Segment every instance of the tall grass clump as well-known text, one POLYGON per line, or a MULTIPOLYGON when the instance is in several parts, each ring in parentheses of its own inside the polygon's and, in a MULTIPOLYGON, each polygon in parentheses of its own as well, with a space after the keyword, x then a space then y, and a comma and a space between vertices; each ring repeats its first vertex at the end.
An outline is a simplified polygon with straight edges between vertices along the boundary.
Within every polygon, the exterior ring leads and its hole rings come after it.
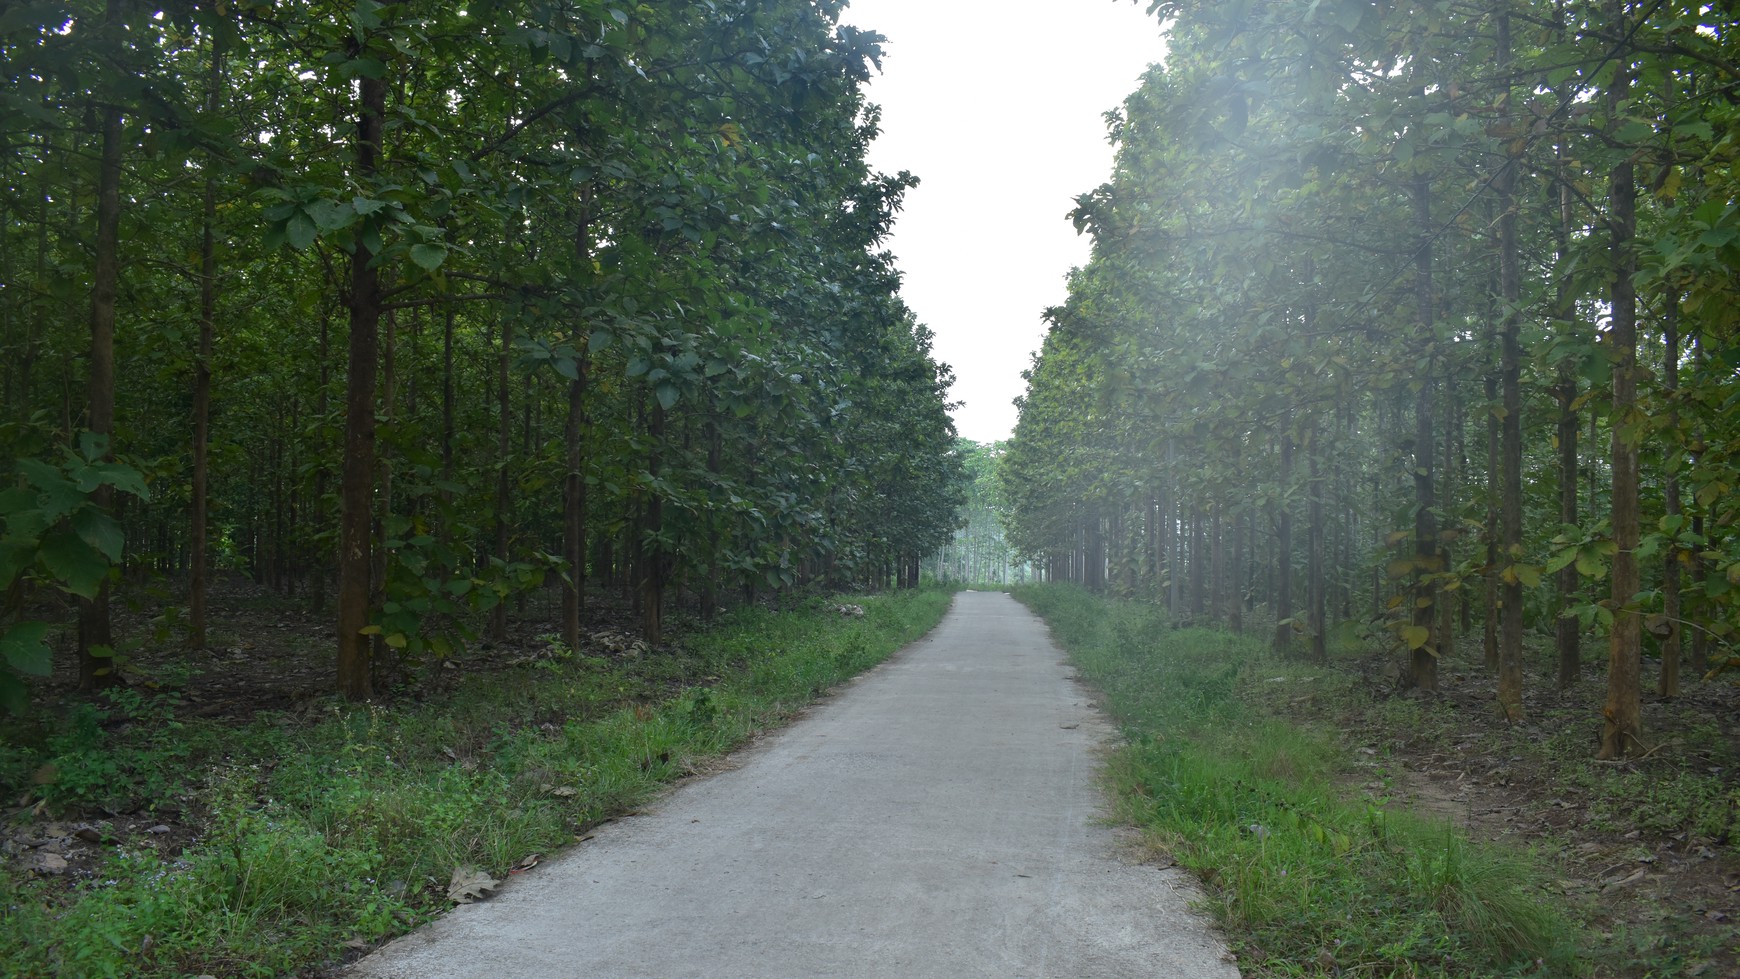
POLYGON ((1084 678, 1096 685, 1127 739, 1105 770, 1119 818, 1142 827, 1183 866, 1205 881, 1209 904, 1234 944, 1247 975, 1341 975, 1423 977, 1581 974, 1575 933, 1528 859, 1469 842, 1444 824, 1418 819, 1385 799, 1350 789, 1343 752, 1328 736, 1252 709, 1243 693, 1258 684, 1288 683, 1288 665, 1254 639, 1218 630, 1173 629, 1160 610, 1146 604, 1106 600, 1070 584, 1020 587, 1013 594, 1046 620, 1084 678))
POLYGON ((445 890, 456 867, 477 867, 500 879, 527 858, 571 843, 588 828, 642 803, 671 782, 764 729, 782 724, 821 693, 878 663, 937 624, 953 594, 933 589, 845 599, 864 614, 842 614, 838 600, 818 600, 788 611, 743 609, 669 647, 614 660, 558 650, 532 664, 467 676, 455 691, 420 704, 350 705, 332 701, 313 724, 267 714, 243 729, 166 714, 123 735, 81 728, 75 739, 44 744, 55 760, 9 747, 0 771, 27 771, 50 760, 127 785, 172 759, 179 774, 177 807, 205 813, 203 837, 171 859, 123 842, 95 876, 71 891, 0 873, 0 976, 159 977, 198 975, 269 977, 314 970, 422 923, 451 906, 445 890))

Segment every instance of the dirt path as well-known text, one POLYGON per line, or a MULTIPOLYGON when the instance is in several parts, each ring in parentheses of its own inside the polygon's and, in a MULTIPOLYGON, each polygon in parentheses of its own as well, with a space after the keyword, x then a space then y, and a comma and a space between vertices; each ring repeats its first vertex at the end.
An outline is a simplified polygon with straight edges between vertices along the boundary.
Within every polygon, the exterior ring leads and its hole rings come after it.
POLYGON ((1035 617, 1005 594, 964 592, 940 628, 740 760, 740 768, 684 786, 646 814, 605 826, 593 839, 509 885, 486 903, 468 906, 363 960, 347 974, 352 979, 438 979, 442 977, 968 977, 1238 977, 1218 941, 1186 905, 1196 894, 1187 877, 1120 859, 1117 836, 1097 823, 1099 796, 1091 778, 1107 729, 1035 617))

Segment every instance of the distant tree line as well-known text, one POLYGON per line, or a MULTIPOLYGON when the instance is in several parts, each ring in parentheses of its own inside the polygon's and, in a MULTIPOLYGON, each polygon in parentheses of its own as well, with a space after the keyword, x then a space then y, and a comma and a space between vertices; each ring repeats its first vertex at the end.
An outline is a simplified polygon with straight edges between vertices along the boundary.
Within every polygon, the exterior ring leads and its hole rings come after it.
POLYGON ((958 439, 957 450, 963 461, 967 499, 961 506, 953 537, 933 554, 928 564, 930 570, 940 581, 973 584, 1017 584, 1041 580, 1041 570, 1019 556, 1007 539, 1004 524, 1006 508, 1000 473, 1001 460, 1006 450, 1005 442, 977 443, 967 439, 958 439))

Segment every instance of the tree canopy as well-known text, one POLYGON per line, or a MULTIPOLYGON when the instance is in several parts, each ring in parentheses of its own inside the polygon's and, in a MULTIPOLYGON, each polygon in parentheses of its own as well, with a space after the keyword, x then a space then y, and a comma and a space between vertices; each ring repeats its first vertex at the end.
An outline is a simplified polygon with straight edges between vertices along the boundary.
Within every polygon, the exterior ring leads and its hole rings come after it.
POLYGON ((1562 683, 1577 676, 1584 637, 1606 639, 1610 682, 1602 755, 1639 752, 1642 637, 1660 657, 1660 693, 1676 695, 1684 662, 1699 674, 1731 664, 1740 610, 1740 539, 1735 538, 1736 336, 1736 189, 1730 165, 1740 127, 1734 21, 1725 8, 1703 4, 1503 0, 1414 4, 1234 2, 1151 4, 1170 25, 1169 56, 1111 118, 1118 160, 1111 180, 1079 198, 1073 220, 1095 243, 1035 362, 1006 465, 1012 540, 1064 577, 1165 598, 1178 612, 1234 622, 1260 610, 1275 626, 1275 646, 1323 655, 1327 638, 1371 626, 1408 657, 1407 681, 1430 688, 1440 656, 1479 617, 1502 713, 1521 717, 1522 647, 1530 630, 1554 634, 1562 683))

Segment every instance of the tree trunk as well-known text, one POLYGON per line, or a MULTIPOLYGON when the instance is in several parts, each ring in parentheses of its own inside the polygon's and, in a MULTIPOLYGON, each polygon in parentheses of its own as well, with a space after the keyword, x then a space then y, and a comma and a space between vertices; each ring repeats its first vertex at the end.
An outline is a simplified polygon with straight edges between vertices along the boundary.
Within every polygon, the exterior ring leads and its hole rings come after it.
POLYGON ((1226 558, 1223 514, 1224 510, 1220 499, 1211 503, 1213 507, 1208 526, 1210 572, 1209 577, 1209 613, 1212 620, 1221 624, 1225 621, 1226 589, 1226 558))
MULTIPOLYGON (((1501 329, 1501 379, 1503 390, 1501 511, 1503 562, 1509 571, 1502 577, 1498 691, 1497 696, 1500 714, 1510 723, 1522 720, 1524 609, 1523 584, 1513 567, 1523 556, 1521 345, 1520 338, 1522 287, 1516 192, 1519 162, 1507 157, 1495 183, 1499 201, 1500 281, 1504 308, 1501 329)), ((1497 20, 1497 57, 1499 77, 1504 78, 1510 67, 1510 26, 1508 14, 1501 12, 1497 20)), ((1511 109, 1508 91, 1501 108, 1501 125, 1508 125, 1511 109)))
MULTIPOLYGON (((454 370, 454 350, 455 316, 454 308, 450 303, 444 310, 442 357, 441 438, 442 470, 442 479, 448 486, 452 485, 454 472, 455 409, 454 370)), ((453 491, 445 487, 442 491, 442 501, 452 503, 453 491)))
MULTIPOLYGON (((1291 434, 1284 434, 1281 439, 1278 481, 1282 498, 1278 505, 1276 524, 1277 537, 1274 570, 1276 584, 1274 590, 1274 611, 1276 622, 1272 645, 1276 654, 1285 654, 1290 651, 1293 632, 1292 583, 1292 523, 1291 512, 1285 498, 1292 479, 1294 444, 1291 434)), ((1290 414, 1285 421, 1291 423, 1290 414)))
POLYGON ((1206 515, 1200 502, 1194 500, 1191 505, 1189 534, 1190 610, 1193 621, 1202 619, 1206 612, 1207 578, 1210 569, 1207 547, 1206 515))
MULTIPOLYGON (((396 353, 397 345, 396 311, 387 311, 384 316, 385 328, 380 351, 381 383, 376 411, 377 417, 391 428, 395 414, 398 382, 396 353)), ((373 536, 375 541, 385 541, 394 510, 393 491, 394 468, 390 452, 376 446, 377 471, 374 495, 373 536)), ((382 608, 386 601, 389 553, 385 546, 379 546, 373 552, 370 586, 371 608, 382 608)), ((385 680, 398 665, 383 633, 378 632, 371 637, 371 667, 378 680, 385 680)), ((274 505, 274 514, 280 509, 274 505)))
MULTIPOLYGON (((88 430, 106 442, 105 457, 112 455, 115 405, 115 374, 114 341, 119 273, 119 226, 123 112, 119 105, 101 105, 102 136, 97 191, 97 219, 90 319, 90 341, 88 395, 88 430)), ((79 599, 78 640, 79 688, 88 691, 119 685, 120 678, 114 667, 109 578, 105 575, 93 597, 79 599)), ((92 494, 93 503, 102 510, 111 512, 115 509, 114 488, 100 484, 92 494)), ((111 29, 119 29, 121 0, 109 0, 105 25, 111 29)))
MULTIPOLYGON (((1579 518, 1579 492, 1578 455, 1579 419, 1574 406, 1578 395, 1576 376, 1568 365, 1561 370, 1553 390, 1559 413, 1557 424, 1559 487, 1559 521, 1564 524, 1575 526, 1579 518)), ((1555 641, 1558 686, 1562 691, 1575 684, 1579 677, 1581 656, 1580 644, 1581 632, 1578 620, 1567 612, 1582 585, 1574 563, 1560 570, 1556 577, 1555 641)))
MULTIPOLYGON (((1692 633, 1689 664, 1695 675, 1702 676, 1708 668, 1710 632, 1703 628, 1696 628, 1692 633)), ((1696 595, 1706 595, 1710 561, 1698 554, 1691 558, 1691 575, 1696 595)), ((1697 507, 1694 511, 1690 529, 1695 538, 1703 540, 1706 529, 1704 507, 1697 507)), ((1693 440, 1693 450, 1690 454, 1690 466, 1695 472, 1700 464, 1705 445, 1701 434, 1696 434, 1693 440)), ((1704 351, 1698 334, 1694 332, 1692 340, 1693 348, 1693 363, 1695 368, 1704 362, 1704 351)))
MULTIPOLYGON (((1676 399, 1679 382, 1680 337, 1679 330, 1679 296, 1671 292, 1665 304, 1663 384, 1664 393, 1669 403, 1669 460, 1664 477, 1664 507, 1666 519, 1672 524, 1684 519, 1679 476, 1680 448, 1679 416, 1676 399)), ((1680 694, 1680 670, 1682 653, 1681 560, 1686 552, 1676 547, 1667 550, 1663 572, 1663 625, 1654 632, 1661 637, 1661 670, 1656 691, 1664 698, 1677 698, 1680 694)))
MULTIPOLYGON (((656 489, 649 487, 646 497, 644 530, 640 547, 642 557, 642 634, 649 644, 660 643, 662 632, 662 607, 665 582, 666 556, 659 545, 646 543, 649 538, 656 539, 663 530, 662 496, 656 489)), ((661 404, 654 403, 648 415, 647 428, 649 445, 648 472, 655 482, 661 471, 661 455, 665 424, 665 411, 661 404)))
POLYGON ((1428 577, 1441 570, 1434 510, 1436 506, 1433 468, 1435 464, 1434 402, 1436 389, 1434 286, 1432 280, 1432 239, 1430 180, 1424 173, 1416 180, 1414 200, 1421 241, 1417 251, 1415 284, 1422 374, 1415 398, 1414 469, 1415 512, 1414 525, 1414 608, 1410 624, 1416 633, 1423 631, 1423 641, 1408 641, 1411 648, 1409 679, 1413 687, 1424 690, 1437 689, 1438 647, 1433 636, 1439 590, 1428 577))
MULTIPOLYGON (((1576 526, 1579 518, 1579 420, 1576 409, 1578 383, 1574 365, 1565 362, 1559 369, 1553 390, 1559 413, 1557 421, 1559 492, 1559 519, 1562 524, 1576 526)), ((1567 613, 1581 586, 1579 573, 1573 563, 1558 571, 1555 585, 1555 641, 1558 689, 1567 689, 1578 680, 1581 666, 1580 629, 1578 620, 1567 613)), ((1573 202, 1572 189, 1565 177, 1561 149, 1559 164, 1559 209, 1558 250, 1561 257, 1568 255, 1572 236, 1573 202)), ((1560 276, 1555 303, 1556 319, 1569 325, 1577 315, 1575 297, 1567 277, 1560 276)))
MULTIPOLYGON (((1611 520, 1615 551, 1610 594, 1614 619, 1610 634, 1608 680, 1603 729, 1597 759, 1621 759, 1641 747, 1641 631, 1635 597, 1640 588, 1640 573, 1635 553, 1640 537, 1639 454, 1635 436, 1627 434, 1636 409, 1637 367, 1636 295, 1633 279, 1637 268, 1634 164, 1628 156, 1612 169, 1610 181, 1610 224, 1612 253, 1610 355, 1613 359, 1611 440, 1610 447, 1612 477, 1611 520)), ((1622 64, 1609 93, 1616 114, 1629 98, 1629 70, 1622 64)), ((1624 0, 1615 0, 1609 7, 1617 27, 1624 28, 1624 0)))
POLYGON ((1484 380, 1485 399, 1489 409, 1486 420, 1487 450, 1487 502, 1484 520, 1485 546, 1485 570, 1483 576, 1484 619, 1483 624, 1483 662, 1486 669, 1497 675, 1500 663, 1499 642, 1500 606, 1500 559, 1502 534, 1500 501, 1503 481, 1501 458, 1501 422, 1491 407, 1498 402, 1499 391, 1497 374, 1489 371, 1484 380))
MULTIPOLYGON (((512 315, 503 315, 500 324, 501 346, 497 363, 498 434, 497 455, 497 479, 494 522, 494 557, 504 569, 508 563, 511 528, 509 516, 512 508, 512 434, 513 418, 511 392, 511 366, 513 335, 512 315)), ((502 602, 493 607, 489 623, 489 637, 496 642, 504 642, 507 637, 507 604, 502 602)))
MULTIPOLYGON (((331 307, 323 302, 320 306, 318 352, 318 390, 316 400, 316 413, 322 421, 327 417, 330 380, 330 343, 331 307)), ((330 473, 325 461, 331 454, 323 444, 316 452, 321 460, 314 474, 313 496, 317 523, 324 526, 326 518, 326 492, 330 473)), ((315 561, 309 592, 309 609, 312 614, 320 614, 324 607, 328 575, 334 567, 315 561)))
MULTIPOLYGON (((339 555, 337 680, 339 692, 349 700, 367 699, 373 693, 370 643, 362 630, 368 626, 372 552, 371 521, 375 468, 376 371, 378 364, 378 328, 381 311, 380 276, 373 254, 360 236, 350 262, 348 371, 346 401, 345 446, 342 469, 339 555)), ((354 169, 358 184, 365 185, 378 173, 387 87, 384 80, 364 77, 359 83, 359 110, 354 169)))
MULTIPOLYGON (((1457 428, 1462 411, 1457 383, 1452 380, 1445 384, 1446 399, 1444 432, 1441 442, 1443 467, 1439 476, 1439 497, 1447 503, 1454 500, 1457 488, 1455 477, 1456 470, 1454 452, 1457 428)), ((1435 607, 1438 611, 1436 639, 1442 655, 1454 654, 1456 647, 1456 607, 1458 603, 1449 590, 1441 587, 1435 607)), ((1448 534, 1440 533, 1439 551, 1442 568, 1448 569, 1454 565, 1453 542, 1448 534)))
POLYGON ((570 380, 564 436, 566 471, 564 489, 564 557, 568 565, 568 579, 564 582, 562 605, 564 642, 571 651, 579 649, 580 616, 583 609, 586 577, 586 507, 587 499, 584 469, 585 400, 588 364, 583 354, 576 364, 576 376, 570 380))
MULTIPOLYGON (((190 493, 190 550, 188 646, 203 650, 207 643, 207 597, 209 581, 208 498, 211 385, 211 366, 215 329, 216 286, 215 233, 218 159, 216 153, 208 153, 203 186, 200 257, 200 304, 197 346, 194 367, 192 465, 190 493)), ((220 40, 213 36, 205 110, 210 118, 217 118, 223 87, 223 48, 220 40)))
POLYGON ((1235 633, 1241 632, 1243 623, 1243 595, 1245 590, 1243 579, 1243 557, 1245 514, 1235 511, 1233 517, 1233 539, 1231 548, 1230 589, 1230 597, 1227 622, 1228 628, 1235 633))
POLYGON ((1327 591, 1324 556, 1325 536, 1323 488, 1318 448, 1315 437, 1307 452, 1309 467, 1309 508, 1307 594, 1310 640, 1310 656, 1315 663, 1327 663, 1326 626, 1327 591))

